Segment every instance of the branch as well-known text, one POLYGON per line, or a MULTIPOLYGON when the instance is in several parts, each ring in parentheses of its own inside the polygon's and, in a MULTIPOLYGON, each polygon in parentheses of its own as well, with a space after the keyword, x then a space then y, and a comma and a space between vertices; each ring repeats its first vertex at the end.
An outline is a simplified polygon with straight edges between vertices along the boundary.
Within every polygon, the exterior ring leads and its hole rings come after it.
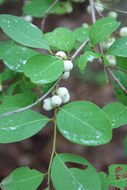
POLYGON ((51 5, 46 11, 41 23, 41 28, 42 32, 43 32, 46 20, 50 12, 55 5, 59 0, 55 0, 51 5))
MULTIPOLYGON (((109 68, 107 68, 108 71, 112 78, 119 86, 126 95, 127 95, 127 91, 125 87, 123 85, 115 75, 111 69, 109 68)), ((94 4, 93 0, 89 0, 89 1, 91 8, 92 15, 92 19, 93 25, 96 21, 96 19, 95 12, 94 4)), ((101 47, 99 43, 99 47, 101 54, 103 51, 101 47)))
MULTIPOLYGON (((28 109, 29 109, 35 106, 48 96, 57 85, 60 81, 62 77, 61 75, 58 79, 48 91, 48 92, 43 95, 43 96, 38 99, 32 104, 22 108, 20 108, 16 110, 4 113, 0 115, 0 118, 6 116, 14 114, 25 111, 28 109)), ((72 62, 85 47, 89 41, 89 39, 88 39, 83 42, 83 43, 76 51, 72 56, 71 59, 72 62)))

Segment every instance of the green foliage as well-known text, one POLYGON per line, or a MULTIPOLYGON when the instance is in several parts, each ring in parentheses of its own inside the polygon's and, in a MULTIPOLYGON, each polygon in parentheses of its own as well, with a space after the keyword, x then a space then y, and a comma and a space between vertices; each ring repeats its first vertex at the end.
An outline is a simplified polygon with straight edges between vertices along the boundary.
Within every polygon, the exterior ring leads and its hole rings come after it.
POLYGON ((89 36, 90 34, 90 40, 92 45, 99 44, 97 43, 101 42, 114 32, 119 26, 120 24, 120 22, 116 22, 116 20, 112 18, 110 18, 106 17, 108 18, 103 18, 97 21, 94 25, 90 27, 89 36))
POLYGON ((24 66, 24 73, 26 76, 30 78, 30 79, 33 83, 42 84, 54 82, 56 79, 62 75, 64 68, 63 61, 60 59, 56 57, 49 55, 37 55, 28 60, 28 61, 24 66))
MULTIPOLYGON (((125 105, 127 105, 127 94, 126 96, 125 91, 124 93, 116 82, 112 82, 114 83, 114 86, 115 94, 119 101, 125 105)), ((127 79, 127 73, 124 73, 120 71, 115 71, 115 74, 116 76, 119 80, 124 86, 127 90, 127 82, 126 77, 127 79)))
POLYGON ((127 57, 127 37, 123 37, 125 38, 121 38, 115 41, 112 46, 108 49, 108 54, 110 54, 121 57, 127 57))
POLYGON ((4 4, 4 0, 0 0, 0 6, 3 2, 4 4))
POLYGON ((61 27, 59 28, 57 28, 51 32, 47 33, 44 35, 45 39, 46 39, 53 50, 62 50, 68 52, 69 52, 73 49, 75 42, 75 36, 73 32, 69 29, 61 27))
POLYGON ((71 189, 75 190, 79 189, 86 190, 92 190, 94 186, 94 190, 101 190, 100 183, 100 179, 95 169, 94 168, 88 161, 81 157, 76 155, 68 154, 56 154, 56 155, 53 162, 51 170, 51 176, 53 183, 54 188, 57 190, 61 189, 62 190, 67 190, 71 189), (78 164, 80 164, 81 165, 83 169, 80 169, 73 166, 68 168, 67 163, 78 164), (85 169, 83 168, 84 166, 85 168, 85 169), (60 185, 63 184, 65 185, 60 185))
POLYGON ((21 190, 36 190, 39 186, 42 181, 43 181, 43 176, 44 178, 43 174, 38 171, 34 169, 31 169, 27 167, 20 167, 22 168, 18 168, 15 170, 7 177, 2 181, 0 185, 2 189, 3 190, 18 190, 16 189, 21 190))
POLYGON ((5 33, 12 39, 18 43, 19 43, 25 46, 36 48, 40 48, 49 50, 49 47, 46 41, 47 40, 44 40, 42 33, 39 28, 38 28, 34 25, 26 21, 22 18, 15 16, 3 14, 1 14, 0 17, 0 26, 5 33))
POLYGON ((93 62, 94 59, 102 57, 101 56, 101 54, 95 52, 89 51, 84 51, 86 52, 82 55, 80 57, 78 61, 78 65, 80 69, 80 72, 83 73, 84 73, 86 66, 88 62, 93 62))
POLYGON ((125 70, 127 70, 127 58, 125 57, 116 57, 117 62, 117 66, 122 69, 125 70))
POLYGON ((112 128, 117 128, 123 126, 121 125, 126 125, 127 123, 127 106, 125 106, 122 104, 118 102, 114 102, 109 104, 108 104, 105 106, 104 106, 103 110, 107 115, 110 120, 110 121, 112 124, 112 128))
POLYGON ((9 66, 9 69, 17 72, 23 72, 23 66, 31 57, 39 54, 39 52, 33 50, 26 47, 17 45, 18 44, 13 43, 10 41, 6 41, 4 45, 4 42, 2 43, 0 43, 0 48, 1 52, 0 56, 3 61, 8 68, 9 66))
POLYGON ((127 188, 127 165, 118 164, 120 165, 113 164, 115 165, 111 165, 109 168, 109 175, 108 177, 109 185, 115 187, 115 188, 119 188, 121 190, 125 190, 123 189, 127 188))
POLYGON ((94 146, 103 144, 107 143, 111 140, 112 136, 112 133, 111 124, 108 119, 104 112, 100 110, 100 108, 93 104, 85 101, 76 101, 78 102, 73 102, 66 105, 62 107, 58 113, 57 121, 58 125, 58 128, 61 133, 65 138, 74 143, 83 145, 94 146))
POLYGON ((80 28, 76 28, 73 32, 75 36, 76 40, 82 43, 89 37, 89 28, 79 27, 80 28))
POLYGON ((21 112, 17 114, 13 114, 8 116, 2 117, 0 120, 0 132, 1 130, 0 137, 0 143, 7 143, 21 141, 30 137, 34 135, 44 127, 49 121, 50 120, 46 117, 36 112, 31 110, 26 110, 28 111, 21 112))
POLYGON ((99 172, 99 174, 101 182, 101 190, 108 190, 108 182, 107 175, 103 172, 99 172))

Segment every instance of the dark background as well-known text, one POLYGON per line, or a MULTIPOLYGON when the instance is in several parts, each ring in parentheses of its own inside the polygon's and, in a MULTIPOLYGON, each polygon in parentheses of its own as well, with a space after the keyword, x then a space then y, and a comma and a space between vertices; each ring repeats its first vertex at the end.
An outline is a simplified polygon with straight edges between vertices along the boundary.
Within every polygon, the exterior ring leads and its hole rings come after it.
MULTIPOLYGON (((31 167, 39 170, 43 172, 47 171, 52 148, 53 136, 53 126, 51 125, 46 127, 39 133, 33 137, 22 142, 7 144, 0 144, 0 180, 7 176, 11 171, 18 167, 27 165, 31 167)), ((57 136, 57 152, 63 152, 74 153, 82 156, 88 160, 98 171, 103 171, 107 172, 110 164, 116 163, 127 164, 127 159, 124 153, 123 146, 123 141, 127 130, 126 126, 119 129, 114 130, 113 135, 113 139, 109 144, 101 146, 95 147, 87 147, 73 144, 62 137, 58 131, 57 136)), ((90 101, 97 104, 98 106, 102 107, 109 102, 116 101, 113 91, 112 84, 107 85, 104 81, 105 75, 104 77, 103 68, 98 64, 90 65, 88 67, 88 75, 79 77, 79 72, 77 68, 75 68, 71 76, 68 80, 61 83, 61 87, 63 85, 69 89, 71 96, 71 100, 85 100, 90 101)), ((51 30, 57 26, 64 26, 73 29, 80 26, 84 22, 91 23, 90 17, 86 13, 86 7, 88 4, 88 0, 83 4, 74 4, 74 11, 72 14, 68 14, 64 16, 60 16, 54 15, 49 16, 46 23, 45 32, 51 30)), ((0 7, 0 13, 7 13, 17 15, 19 16, 22 15, 22 1, 18 0, 9 0, 0 7)), ((118 4, 113 6, 113 8, 117 8, 126 11, 127 9, 127 1, 121 0, 118 4)), ((127 25, 127 14, 118 13, 123 26, 127 25)), ((7 38, 0 29, 0 40, 5 40, 7 38)), ((34 23, 40 26, 41 19, 34 19, 34 23)), ((0 68, 2 68, 2 63, 0 63, 0 68)), ((45 189, 42 185, 40 189, 45 189)), ((107 14, 108 10, 106 10, 105 15, 107 14)))

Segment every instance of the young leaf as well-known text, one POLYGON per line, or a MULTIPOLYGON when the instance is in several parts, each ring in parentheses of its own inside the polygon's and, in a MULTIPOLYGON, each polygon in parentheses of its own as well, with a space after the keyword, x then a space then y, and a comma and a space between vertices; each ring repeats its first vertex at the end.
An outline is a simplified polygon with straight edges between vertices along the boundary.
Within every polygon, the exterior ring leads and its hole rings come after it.
POLYGON ((112 136, 112 129, 111 124, 108 119, 106 115, 103 111, 100 110, 100 108, 93 104, 85 101, 76 101, 78 102, 73 102, 66 105, 62 107, 58 113, 57 121, 58 125, 58 128, 60 132, 65 138, 74 143, 84 145, 94 146, 103 144, 107 143, 111 140, 112 136))
POLYGON ((28 111, 21 112, 17 114, 13 114, 5 117, 0 118, 0 143, 9 143, 14 142, 21 141, 30 137, 34 135, 42 129, 49 121, 50 120, 46 117, 42 115, 37 112, 30 110, 26 110, 28 111))
POLYGON ((108 18, 103 18, 97 21, 94 25, 90 27, 90 32, 89 30, 91 44, 94 45, 99 44, 97 43, 101 42, 111 34, 120 26, 120 22, 116 22, 116 20, 112 18, 106 17, 108 18))
POLYGON ((49 55, 38 55, 29 59, 28 61, 24 66, 24 73, 27 77, 31 78, 30 79, 33 83, 42 84, 54 82, 56 80, 62 75, 64 68, 64 66, 63 61, 56 57, 49 55))
POLYGON ((101 190, 100 183, 100 179, 95 169, 94 168, 88 161, 81 157, 76 155, 68 154, 56 154, 55 158, 54 158, 51 170, 51 176, 54 188, 57 190, 97 190, 101 190), (81 169, 74 167, 72 167, 68 168, 66 164, 68 163, 77 164, 78 164, 82 166, 82 168, 85 167, 85 169, 81 169), (62 185, 63 184, 65 185, 62 185))
POLYGON ((18 108, 24 107, 32 103, 33 103, 33 102, 35 98, 33 94, 31 93, 32 94, 28 93, 19 93, 21 94, 17 94, 12 96, 6 97, 0 106, 0 114, 3 113, 8 112, 14 110, 18 108))
POLYGON ((121 125, 126 125, 127 123, 127 106, 125 106, 122 104, 118 102, 114 102, 109 104, 108 104, 105 106, 104 106, 103 110, 107 115, 112 125, 112 128, 117 128, 123 126, 121 125))
POLYGON ((73 32, 75 36, 76 40, 82 43, 88 38, 89 34, 89 28, 79 27, 81 28, 76 28, 73 32))
POLYGON ((83 73, 84 73, 86 66, 88 62, 93 62, 94 59, 101 57, 101 54, 94 52, 90 51, 86 51, 83 55, 81 55, 78 61, 78 65, 80 69, 80 72, 83 73))
POLYGON ((124 139, 124 151, 127 158, 127 134, 124 139))
MULTIPOLYGON (((116 82, 113 82, 114 86, 115 94, 118 100, 125 105, 127 105, 127 96, 122 90, 116 82)), ((124 73, 120 71, 115 71, 115 74, 116 76, 120 81, 127 90, 127 73, 124 73)))
POLYGON ((58 50, 62 50, 68 52, 69 52, 73 49, 75 42, 75 36, 73 32, 69 29, 68 28, 64 28, 60 27, 61 28, 57 28, 51 32, 45 34, 44 37, 48 42, 49 44, 52 48, 53 49, 58 50))
POLYGON ((112 164, 109 168, 109 174, 108 179, 110 186, 117 188, 120 188, 118 189, 123 190, 127 188, 127 165, 118 164, 120 165, 115 164, 113 166, 112 164))
POLYGON ((26 47, 17 45, 16 44, 12 44, 11 40, 10 43, 11 43, 9 46, 9 42, 7 43, 6 41, 5 44, 7 44, 8 44, 9 48, 5 49, 5 47, 6 45, 4 47, 2 42, 0 45, 0 49, 3 50, 3 54, 1 52, 1 55, 0 55, 5 65, 9 67, 9 69, 10 69, 17 72, 23 72, 23 66, 31 57, 39 54, 39 52, 38 52, 26 47), (3 46, 3 49, 2 48, 3 46))
POLYGON ((127 70, 127 57, 116 57, 117 66, 122 69, 125 70, 127 70))
POLYGON ((123 57, 127 57, 127 37, 123 37, 125 38, 121 38, 115 41, 112 46, 108 49, 108 54, 111 54, 117 56, 123 57))
POLYGON ((22 167, 15 169, 11 174, 2 181, 0 185, 2 189, 7 190, 36 190, 39 186, 42 181, 43 181, 44 175, 38 171, 34 169, 31 169, 27 167, 22 167))
POLYGON ((49 50, 49 45, 48 45, 46 40, 43 37, 43 35, 39 28, 38 28, 34 25, 26 21, 22 18, 15 16, 5 14, 1 14, 0 17, 0 26, 5 33, 12 39, 17 42, 25 46, 36 48, 40 48, 44 49, 49 50))
POLYGON ((45 12, 50 6, 54 1, 55 0, 34 0, 30 1, 29 0, 25 1, 25 6, 24 4, 23 10, 25 14, 30 15, 34 17, 40 17, 44 16, 45 12))

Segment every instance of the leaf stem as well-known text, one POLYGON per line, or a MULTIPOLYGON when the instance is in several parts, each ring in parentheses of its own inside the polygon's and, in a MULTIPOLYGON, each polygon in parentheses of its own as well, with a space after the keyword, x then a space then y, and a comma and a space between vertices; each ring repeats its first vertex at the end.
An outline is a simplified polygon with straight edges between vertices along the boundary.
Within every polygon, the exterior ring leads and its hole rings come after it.
POLYGON ((53 161, 54 156, 56 149, 56 140, 57 126, 57 120, 56 122, 57 118, 57 109, 55 109, 54 118, 54 131, 53 144, 52 152, 50 160, 47 174, 48 176, 48 182, 47 183, 49 188, 50 188, 50 184, 51 172, 51 168, 53 161))

